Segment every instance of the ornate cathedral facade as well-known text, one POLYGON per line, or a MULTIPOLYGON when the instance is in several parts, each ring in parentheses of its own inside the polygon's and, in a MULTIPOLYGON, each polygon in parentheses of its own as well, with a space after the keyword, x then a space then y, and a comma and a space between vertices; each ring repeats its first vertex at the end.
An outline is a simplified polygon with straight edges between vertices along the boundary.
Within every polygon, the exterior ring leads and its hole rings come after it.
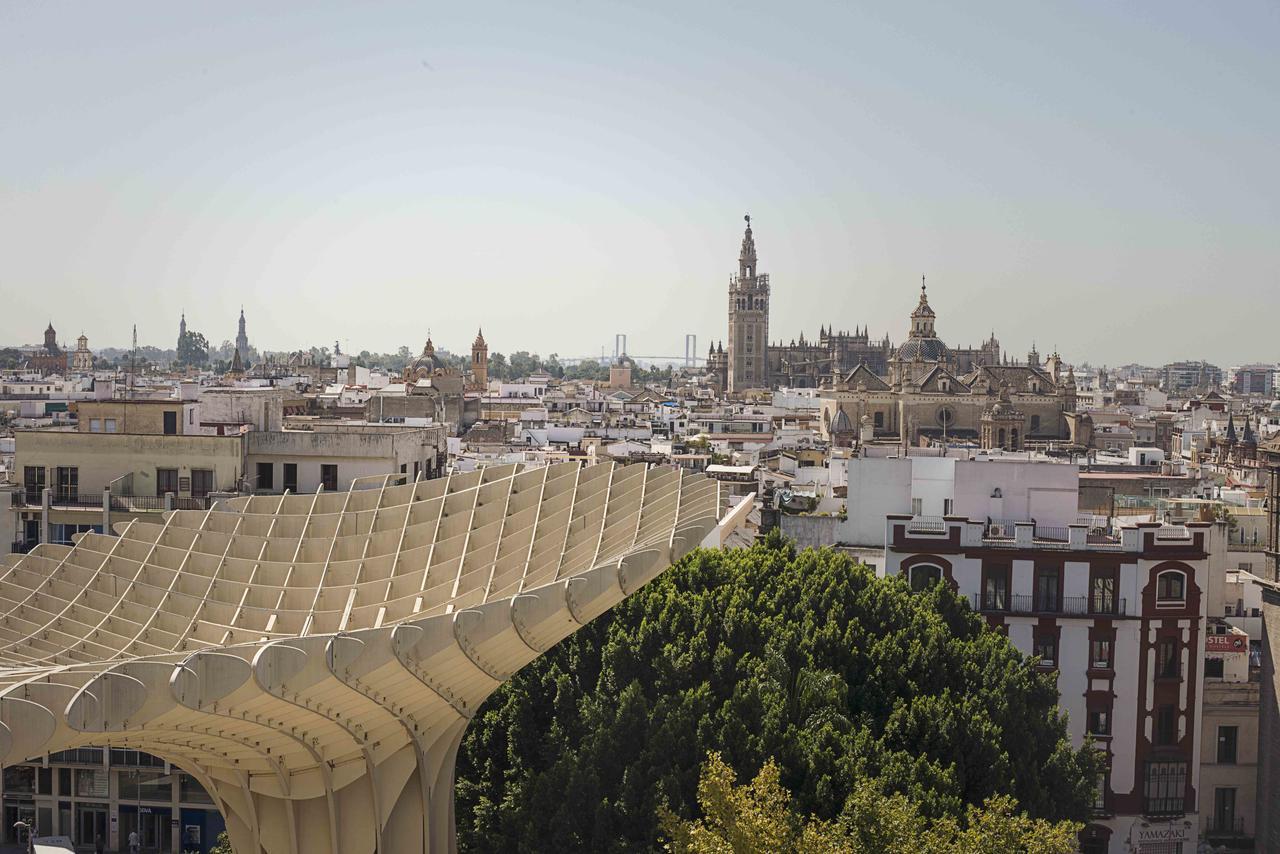
POLYGON ((734 396, 753 389, 792 388, 823 388, 822 433, 837 445, 872 440, 898 440, 912 445, 932 438, 973 442, 1008 449, 1073 440, 1071 417, 1076 408, 1076 378, 1054 353, 1044 365, 1033 348, 1024 364, 1005 358, 995 334, 976 348, 949 348, 937 334, 935 316, 923 277, 918 302, 912 312, 906 340, 895 348, 887 335, 872 340, 865 326, 849 334, 821 326, 817 339, 764 344, 768 331, 769 277, 758 272, 756 247, 748 216, 739 261, 739 273, 729 281, 729 347, 713 343, 707 359, 708 370, 721 389, 734 396))

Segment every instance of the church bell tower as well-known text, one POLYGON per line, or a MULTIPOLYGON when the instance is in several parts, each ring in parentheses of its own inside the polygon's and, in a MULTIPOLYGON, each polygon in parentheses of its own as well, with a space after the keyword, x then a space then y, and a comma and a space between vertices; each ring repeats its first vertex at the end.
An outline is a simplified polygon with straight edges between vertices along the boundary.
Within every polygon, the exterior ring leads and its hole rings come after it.
POLYGON ((728 393, 736 394, 752 388, 769 388, 767 352, 770 289, 768 275, 758 273, 756 249, 749 214, 744 218, 747 224, 741 246, 738 274, 730 279, 729 296, 728 393))

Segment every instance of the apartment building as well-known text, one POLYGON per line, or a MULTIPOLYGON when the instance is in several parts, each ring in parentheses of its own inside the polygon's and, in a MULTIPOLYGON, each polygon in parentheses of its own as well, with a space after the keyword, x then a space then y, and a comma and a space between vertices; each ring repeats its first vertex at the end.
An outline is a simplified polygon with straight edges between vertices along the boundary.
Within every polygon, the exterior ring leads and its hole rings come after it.
MULTIPOLYGON (((46 429, 15 432, 15 485, 0 496, 0 510, 12 514, 13 550, 24 551, 37 542, 70 542, 74 534, 87 531, 109 532, 112 523, 151 517, 171 507, 205 508, 214 493, 236 491, 243 468, 243 443, 240 436, 209 436, 155 433, 89 432, 46 429)), ((159 408, 146 408, 154 423, 163 428, 165 420, 159 408)))
POLYGON ((960 515, 937 517, 890 514, 887 518, 885 574, 904 576, 915 589, 943 580, 968 599, 992 626, 1005 633, 1021 652, 1039 657, 1041 668, 1055 675, 1072 737, 1106 752, 1108 770, 1099 783, 1095 814, 1082 837, 1083 853, 1193 854, 1198 843, 1204 792, 1200 778, 1201 722, 1204 713, 1203 678, 1211 523, 1191 523, 1184 527, 1145 523, 1122 527, 1114 537, 1081 522, 1062 527, 1028 521, 1002 525, 960 515))
POLYGON ((284 431, 252 431, 244 435, 244 469, 248 490, 261 493, 336 491, 347 490, 360 480, 400 474, 410 480, 436 477, 444 473, 447 463, 448 449, 445 425, 410 427, 396 424, 376 424, 306 418, 289 418, 284 431))
POLYGON ((1251 666, 1250 635, 1223 620, 1211 618, 1205 638, 1204 699, 1200 760, 1201 772, 1201 838, 1218 850, 1253 850, 1256 825, 1260 683, 1255 675, 1258 668, 1251 666))

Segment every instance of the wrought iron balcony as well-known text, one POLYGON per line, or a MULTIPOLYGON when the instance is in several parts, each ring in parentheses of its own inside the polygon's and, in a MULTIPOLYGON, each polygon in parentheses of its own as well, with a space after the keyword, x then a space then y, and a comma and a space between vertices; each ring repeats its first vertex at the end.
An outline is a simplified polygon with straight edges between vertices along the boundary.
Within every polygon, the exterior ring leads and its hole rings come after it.
POLYGON ((1126 600, 1122 598, 1103 599, 1087 596, 1073 596, 1065 597, 1022 594, 973 594, 970 598, 972 606, 975 610, 982 612, 1036 615, 1041 614, 1090 617, 1127 616, 1126 600))

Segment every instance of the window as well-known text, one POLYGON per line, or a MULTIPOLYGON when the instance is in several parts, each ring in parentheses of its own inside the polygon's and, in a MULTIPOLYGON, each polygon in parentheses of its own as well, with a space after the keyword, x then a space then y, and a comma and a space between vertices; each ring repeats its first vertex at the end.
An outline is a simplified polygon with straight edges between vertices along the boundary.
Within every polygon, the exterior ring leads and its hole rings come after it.
POLYGON ((1042 634, 1036 636, 1033 646, 1033 655, 1039 657, 1041 666, 1050 667, 1056 666, 1057 656, 1057 639, 1055 634, 1042 634))
POLYGON ((1175 638, 1160 638, 1157 644, 1156 673, 1156 678, 1178 678, 1180 674, 1179 645, 1175 638))
MULTIPOLYGON (((1109 843, 1108 838, 1099 834, 1091 829, 1086 829, 1080 841, 1080 854, 1108 854, 1109 843)), ((1100 788, 1096 794, 1094 806, 1095 811, 1105 814, 1105 788, 1100 788)), ((1105 778, 1101 786, 1105 786, 1105 778)))
POLYGON ((93 418, 89 422, 89 428, 91 433, 98 433, 102 432, 102 423, 101 419, 93 418))
POLYGON ((170 493, 177 494, 179 490, 179 474, 177 469, 171 468, 156 468, 156 492, 159 497, 170 493))
POLYGON ((272 491, 274 488, 274 464, 267 462, 259 462, 256 466, 256 481, 255 488, 259 491, 272 491))
POLYGON ((298 492, 298 476, 296 463, 285 463, 282 465, 283 471, 283 488, 293 493, 298 492))
POLYGON ((1155 717, 1154 736, 1154 743, 1159 746, 1174 746, 1177 741, 1177 707, 1170 704, 1165 704, 1157 708, 1155 717))
POLYGON ((104 433, 117 433, 117 420, 113 418, 106 418, 104 421, 104 433))
POLYGON ((1032 415, 1030 418, 1030 431, 1034 433, 1039 431, 1041 426, 1041 417, 1038 415, 1032 415))
POLYGON ((191 492, 193 497, 202 498, 207 496, 214 491, 214 474, 213 470, 203 469, 193 469, 191 473, 191 492))
POLYGON ((913 591, 919 592, 941 581, 941 570, 938 566, 926 564, 920 564, 910 568, 910 586, 913 591))
POLYGON ((179 797, 181 802, 188 803, 212 804, 213 800, 200 783, 190 775, 184 773, 179 775, 179 797))
POLYGON ((325 491, 336 491, 338 488, 338 466, 335 464, 321 464, 321 479, 322 485, 325 491))
POLYGON ((1112 614, 1116 613, 1115 580, 1114 576, 1096 576, 1091 579, 1090 611, 1094 613, 1112 614))
POLYGON ((78 467, 57 467, 56 472, 56 494, 60 497, 72 497, 78 494, 78 467))
POLYGON ((1236 764, 1237 758, 1238 726, 1218 726, 1217 757, 1217 762, 1221 764, 1236 764))
POLYGON ((1112 666, 1112 641, 1109 639, 1096 639, 1091 641, 1090 660, 1090 666, 1097 669, 1110 669, 1112 666))
POLYGON ((138 770, 120 770, 117 775, 120 800, 134 800, 171 801, 171 777, 164 774, 163 770, 150 771, 138 770))
POLYGON ((1001 567, 984 568, 982 607, 987 610, 1008 610, 1008 575, 1006 569, 1001 567))
POLYGON ((109 789, 109 782, 108 772, 104 769, 76 769, 74 773, 75 787, 74 793, 77 797, 84 798, 107 799, 109 789))
POLYGON ((178 413, 172 410, 168 410, 163 413, 163 435, 176 435, 178 431, 178 413))
POLYGON ((911 498, 911 511, 913 516, 918 516, 922 515, 922 498, 911 498))
POLYGON ((1102 707, 1094 707, 1089 710, 1088 715, 1088 730, 1089 734, 1099 736, 1107 736, 1111 735, 1110 726, 1109 709, 1102 707))
POLYGON ((1210 824, 1209 830, 1221 833, 1240 833, 1244 828, 1236 828, 1236 815, 1235 810, 1237 789, 1232 787, 1215 788, 1214 812, 1210 824))
POLYGON ((1181 815, 1185 813, 1185 793, 1187 765, 1186 761, 1148 761, 1145 768, 1144 779, 1144 812, 1150 816, 1166 816, 1181 815))
POLYGON ((952 515, 953 511, 953 499, 949 498, 943 499, 943 514, 947 516, 952 515))
POLYGON ((25 794, 34 794, 36 786, 36 767, 28 765, 6 767, 3 771, 4 793, 25 794))
POLYGON ((1057 567, 1037 567, 1035 571, 1035 598, 1034 606, 1036 611, 1053 612, 1059 611, 1059 572, 1057 567))
POLYGON ((46 484, 46 470, 39 466, 24 466, 24 490, 26 494, 26 500, 28 504, 39 504, 42 500, 42 494, 46 484))
POLYGON ((1159 574, 1157 578, 1157 602, 1178 601, 1185 601, 1185 588, 1186 578, 1183 572, 1176 570, 1167 570, 1159 574))
POLYGON ((884 428, 884 421, 883 412, 878 411, 873 414, 873 424, 875 428, 884 428))

